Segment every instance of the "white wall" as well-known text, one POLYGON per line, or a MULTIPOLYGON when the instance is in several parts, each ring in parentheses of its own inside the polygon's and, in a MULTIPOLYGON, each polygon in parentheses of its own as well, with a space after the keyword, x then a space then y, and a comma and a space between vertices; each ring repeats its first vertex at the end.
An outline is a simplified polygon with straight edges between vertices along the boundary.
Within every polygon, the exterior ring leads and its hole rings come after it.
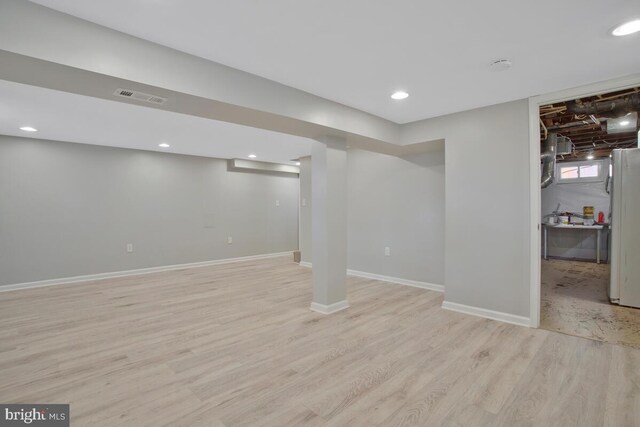
MULTIPOLYGON (((352 270, 436 284, 444 284, 444 218, 445 160, 444 151, 426 153, 400 158, 351 148, 348 152, 348 268, 352 270), (384 256, 384 249, 387 245, 391 250, 391 256, 384 256)), ((301 206, 301 224, 300 247, 303 261, 311 262, 311 205, 311 166, 309 158, 301 159, 301 201, 306 199, 306 206, 301 206)))
POLYGON ((296 176, 280 176, 242 172, 228 172, 226 160, 21 138, 0 136, 0 285, 74 276, 296 250, 298 243, 298 180, 296 176), (134 253, 126 253, 125 249, 128 242, 134 245, 134 253), (233 236, 233 245, 227 245, 227 236, 233 236))
MULTIPOLYGON (((550 186, 541 190, 541 208, 543 216, 552 212, 556 209, 558 203, 560 203, 560 210, 573 212, 582 213, 584 206, 594 206, 597 220, 597 213, 600 211, 604 212, 607 222, 610 209, 610 197, 605 190, 606 177, 609 171, 610 161, 607 159, 596 161, 600 164, 601 180, 596 182, 559 182, 559 169, 564 163, 558 163, 556 178, 550 186)), ((588 161, 590 164, 595 161, 588 161)))
MULTIPOLYGON (((609 169, 609 159, 599 160, 602 181, 594 182, 579 182, 575 183, 567 182, 560 183, 558 179, 560 166, 564 163, 559 163, 555 181, 549 187, 541 190, 541 206, 542 216, 553 212, 560 202, 560 210, 572 212, 582 213, 584 206, 595 206, 595 219, 597 219, 598 212, 602 211, 605 215, 605 220, 609 222, 610 197, 605 190, 605 182, 609 169)), ((549 231, 549 255, 557 257, 587 259, 596 259, 596 232, 588 230, 563 230, 557 229, 549 231)), ((604 230, 601 242, 601 259, 607 259, 607 230, 604 230)))
POLYGON ((530 210, 529 187, 529 159, 528 100, 520 100, 412 123, 403 127, 403 140, 409 142, 445 139, 446 163, 445 293, 445 301, 525 317, 529 317, 529 255, 530 251, 529 220, 530 210))

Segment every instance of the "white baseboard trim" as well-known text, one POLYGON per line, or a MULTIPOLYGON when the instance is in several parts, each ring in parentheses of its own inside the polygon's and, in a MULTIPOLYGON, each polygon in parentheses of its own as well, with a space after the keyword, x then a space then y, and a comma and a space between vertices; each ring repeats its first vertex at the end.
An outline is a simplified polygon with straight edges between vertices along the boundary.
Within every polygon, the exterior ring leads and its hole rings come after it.
POLYGON ((342 301, 329 305, 325 305, 313 302, 311 303, 310 308, 311 310, 325 315, 332 314, 345 309, 350 308, 347 300, 342 301))
POLYGON ((417 281, 382 275, 364 272, 353 270, 347 270, 347 274, 351 276, 359 277, 383 281, 391 283, 409 286, 418 288, 440 292, 444 292, 444 286, 442 285, 425 282, 417 281))
MULTIPOLYGON (((391 283, 404 285, 424 289, 440 292, 444 292, 444 286, 442 285, 425 282, 411 280, 388 276, 348 269, 347 271, 347 275, 351 276, 371 279, 383 281, 391 283)), ((304 267, 312 268, 312 264, 310 262, 302 261, 299 264, 304 267)))
POLYGON ((250 256, 222 259, 200 262, 146 268, 114 272, 102 273, 70 277, 38 281, 0 286, 0 292, 43 287, 48 286, 77 283, 104 279, 147 274, 152 273, 190 268, 211 266, 239 262, 279 257, 288 255, 292 255, 292 252, 281 252, 279 253, 263 254, 250 256))
POLYGON ((448 310, 470 315, 482 317, 516 325, 530 327, 530 319, 527 317, 519 316, 507 313, 476 307, 455 303, 447 301, 443 301, 442 308, 448 310))

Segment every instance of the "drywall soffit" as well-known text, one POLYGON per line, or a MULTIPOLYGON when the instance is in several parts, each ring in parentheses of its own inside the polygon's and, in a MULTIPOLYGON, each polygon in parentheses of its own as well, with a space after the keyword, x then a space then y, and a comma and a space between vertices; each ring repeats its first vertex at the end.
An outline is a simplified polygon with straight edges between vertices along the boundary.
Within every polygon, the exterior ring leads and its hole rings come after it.
POLYGON ((142 105, 134 100, 113 95, 118 88, 130 88, 145 93, 149 93, 168 99, 163 105, 144 104, 145 108, 152 108, 264 129, 317 140, 327 136, 341 139, 347 146, 400 157, 428 151, 441 150, 442 140, 422 142, 400 146, 396 141, 385 141, 301 120, 197 96, 76 68, 15 53, 0 49, 0 79, 55 90, 119 102, 142 105))
POLYGON ((228 162, 228 171, 244 171, 265 173, 286 174, 298 175, 300 172, 300 168, 296 166, 268 162, 240 159, 230 159, 228 162))

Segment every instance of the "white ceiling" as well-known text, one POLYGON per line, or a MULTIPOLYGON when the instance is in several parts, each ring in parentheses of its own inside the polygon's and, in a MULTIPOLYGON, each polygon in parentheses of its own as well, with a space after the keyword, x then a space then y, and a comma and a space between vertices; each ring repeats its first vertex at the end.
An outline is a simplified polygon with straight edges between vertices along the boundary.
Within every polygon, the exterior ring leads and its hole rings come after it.
POLYGON ((82 143, 221 158, 247 158, 248 154, 254 153, 258 156, 256 160, 292 164, 291 160, 310 154, 311 140, 304 138, 223 122, 160 110, 9 82, 0 80, 0 134, 82 143), (37 128, 39 132, 31 133, 18 130, 22 126, 31 126, 37 128), (170 149, 160 149, 158 144, 164 142, 171 144, 170 149))
POLYGON ((436 1, 414 0, 234 0, 121 0, 99 1, 75 0, 35 0, 40 4, 158 43, 268 78, 400 123, 517 99, 635 73, 640 69, 640 34, 616 39, 608 34, 614 26, 640 14, 637 0, 498 0, 436 1), (493 73, 487 65, 499 57, 513 59, 514 67, 507 72, 493 73), (407 90, 411 95, 406 101, 393 101, 388 96, 397 89, 407 90))

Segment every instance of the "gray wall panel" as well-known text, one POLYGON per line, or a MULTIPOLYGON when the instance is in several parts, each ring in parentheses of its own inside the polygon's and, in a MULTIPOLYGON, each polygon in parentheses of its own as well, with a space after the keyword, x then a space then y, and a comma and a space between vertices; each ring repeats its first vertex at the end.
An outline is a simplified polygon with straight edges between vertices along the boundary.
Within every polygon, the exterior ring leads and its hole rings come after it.
MULTIPOLYGON (((444 284, 445 170, 445 151, 418 154, 405 158, 401 158, 360 150, 350 149, 348 155, 348 269, 405 279, 438 284, 444 284), (391 250, 391 256, 385 256, 384 249, 387 245, 391 250)), ((301 206, 301 228, 300 245, 303 261, 311 262, 311 165, 309 158, 301 159, 301 200, 306 198, 306 206, 301 206)))
POLYGON ((445 152, 425 153, 411 156, 404 159, 360 150, 349 150, 348 206, 349 228, 348 263, 349 269, 388 276, 444 285, 445 169, 445 152), (385 246, 390 248, 390 256, 385 256, 385 246))
POLYGON ((448 115, 406 125, 403 129, 406 140, 413 140, 419 137, 425 140, 445 139, 446 163, 445 301, 526 317, 529 317, 530 241, 529 149, 528 100, 520 100, 448 115))
POLYGON ((92 274, 296 250, 298 245, 298 178, 241 172, 228 172, 226 160, 21 138, 0 136, 0 285, 92 274), (126 253, 126 243, 134 244, 134 253, 126 253), (233 236, 233 244, 227 245, 227 236, 233 236))

